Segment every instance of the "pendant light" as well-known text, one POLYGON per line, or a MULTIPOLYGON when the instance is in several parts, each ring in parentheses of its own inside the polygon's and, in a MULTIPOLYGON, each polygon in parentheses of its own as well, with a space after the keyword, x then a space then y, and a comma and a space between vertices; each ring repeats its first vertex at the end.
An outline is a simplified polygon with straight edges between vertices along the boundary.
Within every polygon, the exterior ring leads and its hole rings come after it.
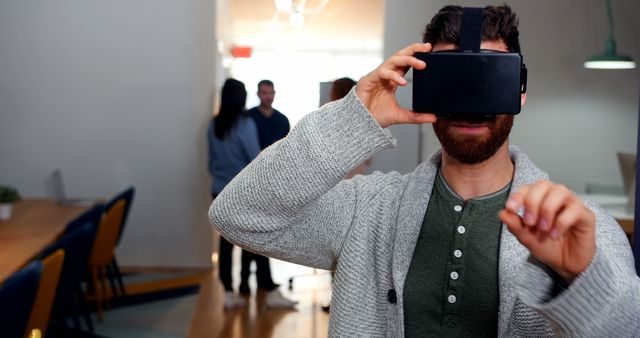
POLYGON ((613 35, 614 27, 612 9, 610 0, 606 0, 608 18, 609 28, 609 35, 605 45, 605 49, 603 54, 591 56, 584 64, 584 68, 595 69, 634 69, 636 66, 635 62, 629 56, 617 54, 616 42, 613 35))

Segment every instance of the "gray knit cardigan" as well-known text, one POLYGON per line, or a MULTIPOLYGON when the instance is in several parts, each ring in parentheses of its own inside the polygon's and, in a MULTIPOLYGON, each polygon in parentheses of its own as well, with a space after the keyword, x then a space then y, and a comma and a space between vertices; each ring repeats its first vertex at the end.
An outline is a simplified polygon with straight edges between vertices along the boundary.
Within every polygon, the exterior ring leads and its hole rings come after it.
MULTIPOLYGON (((403 287, 442 156, 437 154, 408 174, 378 172, 344 181, 343 176, 360 163, 379 151, 396 146, 389 131, 381 128, 352 91, 346 98, 323 106, 300 121, 287 137, 267 149, 231 182, 211 205, 209 216, 211 223, 231 242, 253 251, 282 260, 322 269, 336 269, 329 332, 331 337, 400 337, 404 336, 403 287), (392 288, 398 296, 394 303, 388 293, 392 288)), ((593 260, 584 272, 559 296, 553 297, 554 280, 547 267, 536 261, 503 224, 499 256, 499 295, 498 333, 500 337, 540 337, 549 336, 592 337, 640 337, 640 282, 634 271, 633 257, 625 235, 612 217, 595 204, 586 202, 597 216, 597 249, 593 260)), ((516 167, 512 190, 548 177, 517 148, 511 146, 510 153, 516 167)))

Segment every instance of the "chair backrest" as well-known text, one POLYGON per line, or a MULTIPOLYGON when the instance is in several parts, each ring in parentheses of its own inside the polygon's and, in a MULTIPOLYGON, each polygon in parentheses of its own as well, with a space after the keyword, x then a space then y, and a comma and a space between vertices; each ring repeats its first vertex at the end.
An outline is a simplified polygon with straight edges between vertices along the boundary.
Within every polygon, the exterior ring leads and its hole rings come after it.
POLYGON ((49 323, 50 316, 59 280, 60 274, 62 270, 65 255, 63 249, 59 249, 42 260, 42 270, 38 288, 35 299, 28 322, 26 331, 24 336, 27 337, 33 329, 40 329, 42 334, 46 334, 46 329, 49 323))
POLYGON ((118 236, 124 213, 126 202, 122 199, 120 199, 107 209, 97 230, 96 236, 89 260, 89 267, 103 267, 110 263, 113 258, 118 236))
POLYGON ((106 205, 106 209, 108 210, 120 200, 122 199, 125 201, 125 205, 124 212, 121 224, 118 235, 117 242, 118 243, 120 242, 131 208, 134 196, 135 196, 135 187, 130 187, 125 190, 111 199, 106 205))
POLYGON ((64 261, 52 310, 52 317, 61 318, 67 315, 73 308, 75 300, 75 293, 80 287, 83 278, 88 268, 88 261, 92 249, 97 227, 97 226, 91 223, 87 223, 66 234, 55 243, 43 251, 40 257, 45 257, 58 250, 63 249, 66 257, 64 261))
POLYGON ((69 233, 78 228, 86 224, 87 223, 91 223, 95 225, 99 224, 102 217, 105 209, 104 205, 99 204, 94 206, 90 209, 74 219, 67 225, 65 229, 65 233, 69 233))
POLYGON ((0 335, 3 337, 23 337, 35 298, 42 269, 42 264, 39 260, 31 263, 7 279, 0 287, 0 335))

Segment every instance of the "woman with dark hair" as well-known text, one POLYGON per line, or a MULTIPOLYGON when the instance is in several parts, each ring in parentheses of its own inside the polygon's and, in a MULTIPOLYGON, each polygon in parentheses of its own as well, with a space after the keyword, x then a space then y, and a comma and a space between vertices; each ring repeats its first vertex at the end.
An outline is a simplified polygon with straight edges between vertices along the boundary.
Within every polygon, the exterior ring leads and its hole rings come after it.
POLYGON ((346 96, 357 83, 357 82, 352 79, 347 77, 345 77, 334 80, 330 92, 330 100, 335 101, 340 99, 346 96))
MULTIPOLYGON (((214 199, 235 176, 259 154, 260 150, 256 125, 254 121, 246 115, 245 107, 247 94, 243 83, 234 79, 227 79, 223 85, 219 112, 211 121, 208 131, 209 155, 209 171, 213 178, 211 192, 214 199)), ((245 306, 247 301, 234 293, 231 276, 232 264, 232 251, 234 246, 220 235, 219 256, 219 277, 225 289, 225 309, 231 309, 245 306)))

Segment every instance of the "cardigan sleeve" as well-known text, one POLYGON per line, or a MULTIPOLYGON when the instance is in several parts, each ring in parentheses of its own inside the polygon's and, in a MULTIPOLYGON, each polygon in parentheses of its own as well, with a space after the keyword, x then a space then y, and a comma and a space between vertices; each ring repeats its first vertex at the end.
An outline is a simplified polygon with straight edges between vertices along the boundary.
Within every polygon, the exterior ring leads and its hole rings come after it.
MULTIPOLYGON (((342 179, 350 170, 376 152, 395 146, 395 141, 387 130, 381 128, 353 92, 343 99, 326 105, 302 119, 287 137, 266 149, 231 182, 212 204, 209 210, 209 219, 225 238, 241 247, 276 258, 313 267, 329 269, 334 266, 352 222, 360 196, 356 181, 342 179)), ((366 181, 369 186, 376 186, 375 177, 366 181)))
POLYGON ((551 270, 531 256, 521 270, 518 281, 518 294, 525 304, 535 309, 548 319, 556 333, 561 336, 572 337, 640 337, 640 280, 636 274, 633 259, 628 241, 620 227, 610 215, 593 203, 587 202, 588 206, 595 212, 597 221, 596 230, 596 253, 586 270, 579 276, 563 292, 553 292, 557 287, 551 270))

